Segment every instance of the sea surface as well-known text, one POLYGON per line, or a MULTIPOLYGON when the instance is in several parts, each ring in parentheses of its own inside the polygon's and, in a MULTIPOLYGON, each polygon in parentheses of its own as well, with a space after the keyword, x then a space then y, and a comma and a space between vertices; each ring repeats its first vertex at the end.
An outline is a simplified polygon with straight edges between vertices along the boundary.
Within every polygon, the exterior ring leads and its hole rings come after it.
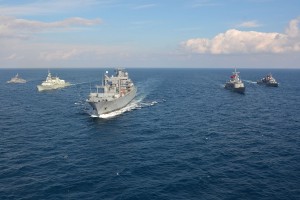
POLYGON ((64 199, 82 199, 86 200, 121 199, 153 200, 158 199, 215 199, 219 200, 234 199, 253 200, 300 199, 300 70, 286 69, 239 69, 241 78, 245 82, 246 90, 245 96, 223 89, 224 84, 229 78, 233 69, 127 69, 131 78, 138 88, 138 94, 134 101, 121 111, 97 118, 90 116, 90 107, 85 101, 91 91, 95 91, 95 85, 101 83, 101 77, 106 69, 51 69, 52 74, 72 83, 71 87, 45 92, 38 92, 36 87, 47 77, 47 69, 0 69, 0 200, 20 199, 25 200, 45 199, 49 200, 64 199), (278 88, 271 88, 254 83, 270 72, 280 84, 278 88), (29 82, 25 84, 8 84, 5 82, 17 73, 29 82))

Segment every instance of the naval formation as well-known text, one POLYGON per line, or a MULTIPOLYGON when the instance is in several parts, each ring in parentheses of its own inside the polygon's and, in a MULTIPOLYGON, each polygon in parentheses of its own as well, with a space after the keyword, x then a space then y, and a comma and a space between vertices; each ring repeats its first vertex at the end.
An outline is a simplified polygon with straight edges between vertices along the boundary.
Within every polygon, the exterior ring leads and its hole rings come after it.
MULTIPOLYGON (((123 69, 115 69, 115 74, 110 76, 109 77, 108 71, 103 75, 101 85, 96 85, 96 92, 91 92, 88 97, 86 101, 93 108, 92 114, 98 116, 103 114, 107 114, 123 108, 131 102, 134 98, 136 96, 137 90, 133 82, 129 77, 129 74, 123 69)), ((39 92, 47 90, 50 90, 62 88, 72 85, 66 81, 61 79, 57 76, 53 76, 49 70, 45 81, 43 81, 40 85, 36 85, 39 92)), ((224 88, 241 94, 245 94, 245 86, 242 80, 239 75, 241 73, 235 69, 231 76, 229 80, 225 83, 224 88)), ((272 87, 278 87, 279 83, 275 79, 271 73, 256 82, 257 84, 272 87)), ((19 84, 26 83, 26 80, 21 78, 18 73, 16 76, 12 78, 6 83, 14 83, 19 84)))

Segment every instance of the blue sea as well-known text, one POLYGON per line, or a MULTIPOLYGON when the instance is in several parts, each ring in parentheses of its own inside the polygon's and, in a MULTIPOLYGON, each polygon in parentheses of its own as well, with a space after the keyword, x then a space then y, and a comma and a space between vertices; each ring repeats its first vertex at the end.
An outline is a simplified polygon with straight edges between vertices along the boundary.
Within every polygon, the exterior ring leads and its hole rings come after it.
POLYGON ((36 87, 47 77, 47 69, 0 69, 0 200, 20 199, 25 200, 45 199, 49 200, 64 199, 82 199, 86 200, 113 199, 153 200, 158 199, 204 199, 229 200, 234 199, 253 200, 300 199, 300 70, 292 69, 239 69, 241 78, 245 82, 246 90, 244 95, 225 90, 223 87, 234 69, 127 69, 131 78, 138 88, 138 93, 134 101, 121 111, 101 118, 92 117, 89 113, 90 107, 85 101, 91 91, 95 91, 95 85, 100 84, 102 75, 108 69, 51 69, 52 74, 72 83, 71 87, 45 92, 38 92, 36 87), (278 88, 274 88, 258 85, 254 82, 271 72, 280 84, 278 88), (29 82, 25 84, 8 84, 5 82, 17 73, 29 82))

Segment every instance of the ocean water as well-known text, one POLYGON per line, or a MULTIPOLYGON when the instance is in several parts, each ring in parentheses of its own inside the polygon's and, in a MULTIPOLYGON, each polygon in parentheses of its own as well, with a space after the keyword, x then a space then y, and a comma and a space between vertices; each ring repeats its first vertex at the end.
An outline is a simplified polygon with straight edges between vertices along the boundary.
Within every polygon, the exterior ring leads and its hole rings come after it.
POLYGON ((74 84, 67 88, 45 92, 38 92, 36 86, 47 77, 47 69, 0 69, 0 199, 115 199, 234 199, 300 199, 300 70, 258 69, 240 69, 241 77, 245 82, 246 90, 245 96, 224 89, 223 85, 231 74, 232 69, 128 69, 129 75, 138 87, 137 97, 131 104, 121 111, 97 119, 89 114, 90 107, 85 101, 89 93, 101 79, 101 75, 107 69, 54 69, 50 72, 74 84), (280 84, 279 88, 273 88, 257 85, 255 81, 271 71, 280 84), (17 73, 29 82, 25 84, 5 84, 17 73))

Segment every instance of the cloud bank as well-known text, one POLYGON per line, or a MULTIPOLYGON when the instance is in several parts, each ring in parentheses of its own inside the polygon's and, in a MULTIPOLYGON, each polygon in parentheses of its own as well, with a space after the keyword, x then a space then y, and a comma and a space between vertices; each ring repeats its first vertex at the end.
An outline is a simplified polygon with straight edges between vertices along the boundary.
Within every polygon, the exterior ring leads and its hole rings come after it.
POLYGON ((300 17, 290 21, 289 25, 285 31, 285 33, 268 33, 252 31, 242 31, 235 29, 231 29, 217 35, 213 39, 201 38, 189 39, 181 44, 184 49, 190 52, 201 54, 240 54, 263 53, 277 53, 296 52, 300 52, 300 34, 298 25, 300 21, 300 17))
POLYGON ((4 16, 0 16, 0 39, 3 38, 12 38, 27 39, 28 37, 34 33, 50 30, 61 28, 75 27, 82 26, 91 26, 96 25, 101 23, 101 19, 87 19, 76 17, 65 19, 61 21, 51 22, 46 22, 30 20, 13 18, 13 17, 4 16))
POLYGON ((5 0, 1 5, 0 3, 0 11, 1 15, 12 16, 26 16, 43 15, 48 14, 67 13, 72 12, 75 10, 80 10, 97 6, 109 6, 114 5, 115 1, 113 0, 100 0, 102 1, 96 0, 57 0, 45 1, 37 0, 33 0, 31 1, 10 1, 14 3, 9 4, 5 4, 5 0))

